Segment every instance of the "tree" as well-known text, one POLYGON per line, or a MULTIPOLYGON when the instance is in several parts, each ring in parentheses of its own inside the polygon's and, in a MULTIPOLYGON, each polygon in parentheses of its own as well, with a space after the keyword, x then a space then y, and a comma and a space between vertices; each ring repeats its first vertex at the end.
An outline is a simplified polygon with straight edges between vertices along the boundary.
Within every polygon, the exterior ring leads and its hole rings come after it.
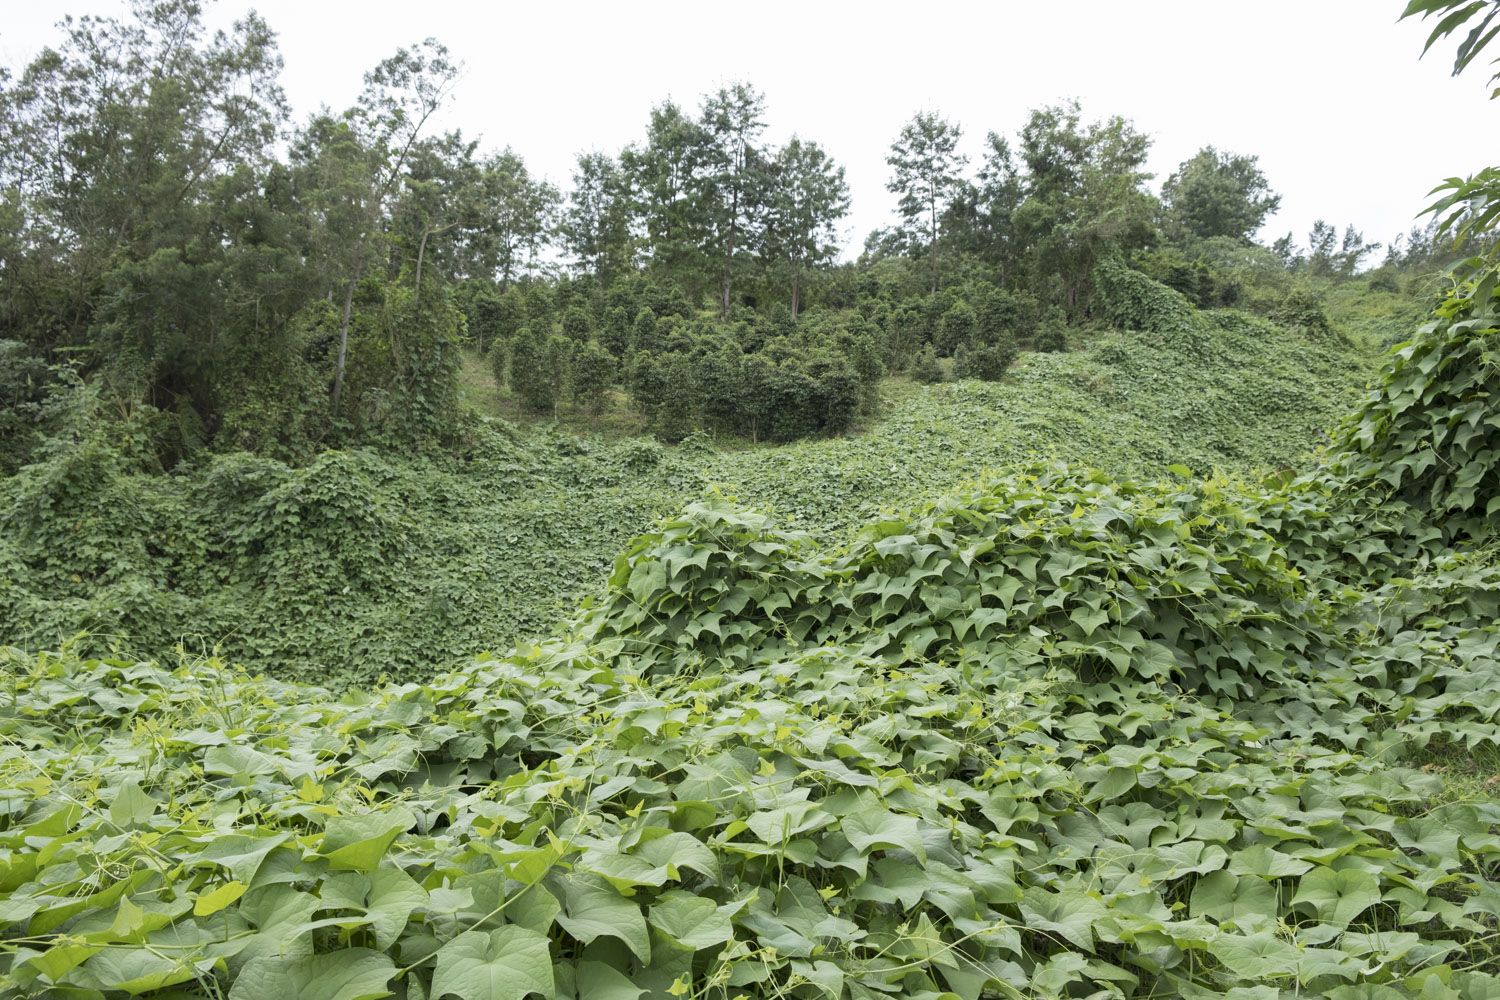
POLYGON ((631 264, 629 187, 618 163, 606 154, 595 152, 579 155, 573 175, 573 182, 558 230, 563 247, 569 253, 580 272, 591 274, 604 283, 631 264))
POLYGON ((125 19, 87 17, 64 22, 65 40, 39 54, 14 81, 0 87, 0 192, 5 235, 0 244, 0 333, 45 348, 92 345, 95 357, 120 362, 147 403, 191 413, 211 427, 227 400, 214 376, 227 354, 282 332, 305 294, 290 245, 296 221, 269 213, 274 148, 288 111, 277 79, 281 64, 271 29, 253 12, 224 32, 209 36, 195 0, 134 3, 125 19))
POLYGON ((835 164, 817 144, 794 137, 776 153, 770 167, 770 189, 762 253, 771 268, 783 274, 790 287, 790 308, 794 322, 799 314, 804 283, 809 272, 832 261, 837 254, 836 226, 849 210, 849 195, 843 168, 835 164))
POLYGON ((960 185, 949 208, 945 222, 947 231, 956 248, 974 254, 997 269, 999 282, 1008 286, 1015 276, 1023 248, 1018 245, 1015 233, 1015 213, 1025 196, 1025 188, 1008 139, 991 131, 986 137, 986 151, 974 185, 960 185))
MULTIPOLYGON (((426 126, 446 98, 459 71, 444 46, 429 38, 415 47, 401 49, 365 75, 365 88, 356 105, 343 116, 352 130, 349 139, 367 154, 369 169, 362 173, 356 169, 341 174, 336 197, 348 200, 353 211, 347 212, 348 235, 344 300, 331 400, 336 413, 345 379, 354 290, 378 256, 377 245, 385 236, 381 225, 388 199, 395 190, 402 170, 426 126)), ((339 145, 349 159, 353 158, 348 139, 339 145)))
POLYGON ((594 415, 601 413, 607 401, 608 390, 615 382, 617 365, 614 357, 595 340, 589 340, 575 350, 572 362, 572 380, 571 387, 574 403, 594 415))
POLYGON ((765 178, 764 155, 755 144, 764 127, 764 97, 746 83, 736 83, 709 96, 703 103, 700 131, 702 146, 697 177, 710 251, 718 260, 721 316, 728 316, 732 301, 732 289, 737 268, 753 242, 764 195, 765 178))
POLYGON ((521 276, 532 273, 549 242, 560 197, 556 189, 550 183, 532 178, 522 158, 508 148, 483 160, 479 182, 478 210, 488 222, 475 237, 475 255, 478 269, 507 287, 521 276))
POLYGON ((475 240, 486 224, 488 213, 481 201, 481 168, 475 157, 478 143, 455 131, 418 141, 410 153, 390 222, 392 237, 397 244, 404 265, 411 264, 413 286, 420 293, 425 274, 438 274, 445 282, 473 276, 483 271, 483 265, 475 260, 475 240))
POLYGON ((1163 185, 1162 196, 1169 221, 1182 230, 1198 238, 1229 237, 1248 241, 1280 204, 1280 196, 1272 192, 1254 157, 1221 152, 1209 145, 1180 165, 1163 185))
POLYGON ((1132 250, 1148 245, 1155 235, 1152 223, 1158 203, 1144 188, 1151 175, 1142 170, 1149 151, 1149 139, 1119 115, 1085 125, 1077 102, 1034 110, 1020 134, 1019 151, 1024 170, 1025 197, 1013 216, 1016 245, 1024 247, 1028 281, 1034 294, 1058 302, 1075 322, 1085 313, 1095 263, 1113 251, 1132 250))
POLYGON ((956 150, 962 131, 935 112, 919 112, 903 127, 886 160, 893 172, 886 188, 899 196, 898 208, 909 238, 928 255, 931 273, 931 290, 937 291, 940 271, 939 259, 940 218, 961 185, 961 172, 968 159, 956 150))
POLYGON ((702 254, 704 227, 696 186, 696 176, 705 143, 701 127, 685 115, 677 104, 668 101, 651 110, 645 145, 627 147, 620 156, 621 169, 628 182, 633 209, 649 266, 683 284, 694 294, 701 290, 702 254))

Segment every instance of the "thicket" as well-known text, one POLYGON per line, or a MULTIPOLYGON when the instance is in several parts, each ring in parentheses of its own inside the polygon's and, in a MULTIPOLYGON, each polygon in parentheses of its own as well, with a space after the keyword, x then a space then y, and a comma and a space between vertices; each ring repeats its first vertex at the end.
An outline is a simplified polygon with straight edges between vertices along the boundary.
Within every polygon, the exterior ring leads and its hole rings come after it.
POLYGON ((456 453, 363 448, 327 452, 305 465, 242 453, 200 456, 164 476, 154 456, 154 418, 106 419, 81 406, 38 463, 0 482, 0 635, 27 648, 47 648, 85 631, 73 648, 90 655, 169 656, 178 643, 287 678, 344 686, 372 683, 380 674, 417 680, 477 649, 500 649, 544 633, 561 614, 596 589, 610 561, 632 536, 712 489, 788 518, 830 540, 893 509, 946 495, 978 475, 1050 457, 1129 477, 1150 477, 1169 464, 1241 474, 1290 466, 1355 399, 1374 359, 1231 313, 1200 317, 1208 349, 1199 357, 1144 333, 1122 332, 1075 353, 1026 355, 1000 383, 958 382, 927 389, 887 382, 883 417, 859 435, 764 448, 711 448, 700 436, 670 449, 642 439, 611 441, 537 429, 522 433, 496 421, 475 422, 456 453))

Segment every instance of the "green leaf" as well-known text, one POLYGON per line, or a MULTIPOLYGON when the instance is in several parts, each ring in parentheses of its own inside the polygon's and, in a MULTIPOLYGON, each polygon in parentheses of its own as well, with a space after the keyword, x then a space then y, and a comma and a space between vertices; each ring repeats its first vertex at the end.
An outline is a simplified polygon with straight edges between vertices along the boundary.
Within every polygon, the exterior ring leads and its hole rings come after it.
POLYGON ((263 861, 270 852, 290 838, 290 833, 280 832, 264 836, 237 834, 217 837, 197 854, 196 859, 226 867, 234 879, 251 884, 263 861))
POLYGON ((1299 965, 1300 954, 1297 948, 1267 931, 1249 935, 1221 935, 1210 943, 1209 952, 1223 964, 1232 976, 1242 979, 1283 978, 1294 975, 1299 965))
POLYGON ((334 817, 328 821, 319 853, 328 859, 329 867, 336 871, 353 871, 368 872, 374 870, 395 838, 414 824, 415 820, 411 813, 401 809, 386 812, 334 817))
POLYGON ((1229 873, 1237 875, 1254 875, 1263 878, 1278 878, 1301 875, 1314 867, 1310 863, 1278 851, 1264 844, 1257 844, 1236 852, 1231 856, 1228 867, 1229 873))
POLYGON ((557 915, 556 922, 574 938, 586 945, 603 936, 612 937, 622 940, 643 963, 650 961, 650 941, 645 919, 638 905, 618 893, 605 881, 595 876, 575 876, 562 879, 563 911, 557 915))
POLYGON ((157 802, 144 792, 134 779, 125 782, 117 792, 109 810, 110 821, 122 828, 128 828, 146 823, 156 812, 157 802))
POLYGON ((432 1000, 452 995, 462 1000, 516 1000, 534 994, 547 998, 556 996, 548 938, 529 929, 507 924, 493 931, 466 931, 444 944, 437 954, 432 983, 432 1000))
POLYGON ((425 906, 428 900, 428 893, 402 869, 388 865, 383 865, 369 875, 370 885, 366 905, 378 948, 385 950, 393 946, 406 926, 412 912, 425 906))
POLYGON ((1193 916, 1209 917, 1221 923, 1230 921, 1243 925, 1248 918, 1274 921, 1277 909, 1277 892, 1267 881, 1255 875, 1237 876, 1222 869, 1204 876, 1197 881, 1190 896, 1190 911, 1193 916))
POLYGON ((637 1000, 647 990, 633 984, 626 976, 609 964, 596 961, 583 961, 578 965, 576 975, 578 1000, 637 1000))
POLYGON ((247 963, 235 980, 228 1000, 373 1000, 391 995, 388 985, 396 970, 389 956, 366 949, 347 949, 290 960, 266 956, 258 957, 247 963))
POLYGON ((650 924, 679 945, 695 950, 707 948, 730 941, 734 935, 729 916, 711 900, 680 890, 672 890, 663 894, 649 909, 648 916, 650 924))
POLYGON ((841 828, 848 842, 863 854, 879 848, 906 850, 925 862, 926 852, 921 836, 920 822, 914 817, 895 813, 876 807, 866 807, 860 811, 846 816, 841 820, 841 828))
POLYGON ((1324 867, 1310 872, 1301 878, 1297 891, 1291 902, 1293 907, 1304 905, 1311 908, 1322 921, 1339 928, 1347 927, 1355 917, 1380 901, 1379 883, 1375 876, 1361 869, 1347 869, 1338 871, 1324 867))

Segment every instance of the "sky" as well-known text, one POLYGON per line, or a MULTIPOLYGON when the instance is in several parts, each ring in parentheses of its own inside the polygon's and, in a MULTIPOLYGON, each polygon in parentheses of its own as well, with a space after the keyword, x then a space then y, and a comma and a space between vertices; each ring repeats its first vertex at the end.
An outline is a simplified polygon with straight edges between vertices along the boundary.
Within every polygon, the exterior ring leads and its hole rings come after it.
MULTIPOLYGON (((324 104, 343 109, 359 91, 363 72, 400 46, 431 36, 446 44, 465 68, 441 125, 481 137, 485 148, 513 147, 535 172, 565 187, 579 152, 614 152, 643 136, 650 106, 668 97, 695 109, 704 93, 743 79, 765 93, 769 142, 797 135, 819 142, 846 170, 853 208, 843 227, 847 255, 855 255, 869 230, 894 222, 895 197, 886 191, 888 144, 917 110, 936 110, 965 129, 961 148, 977 167, 987 131, 1015 134, 1031 108, 1076 97, 1090 119, 1121 113, 1151 137, 1154 186, 1203 145, 1254 155, 1283 202, 1260 234, 1267 241, 1291 230, 1302 244, 1315 219, 1351 224, 1381 243, 1410 228, 1433 186, 1445 176, 1473 173, 1494 159, 1500 102, 1488 102, 1482 66, 1452 79, 1450 45, 1418 60, 1427 31, 1417 22, 1395 23, 1403 0, 1078 0, 1065 4, 993 0, 989 2, 761 0, 754 4, 572 0, 548 3, 360 0, 221 0, 207 4, 210 25, 226 25, 253 7, 276 29, 285 63, 284 87, 299 119, 324 104)), ((124 0, 0 0, 0 61, 17 68, 59 37, 53 25, 63 13, 123 14, 124 0)))

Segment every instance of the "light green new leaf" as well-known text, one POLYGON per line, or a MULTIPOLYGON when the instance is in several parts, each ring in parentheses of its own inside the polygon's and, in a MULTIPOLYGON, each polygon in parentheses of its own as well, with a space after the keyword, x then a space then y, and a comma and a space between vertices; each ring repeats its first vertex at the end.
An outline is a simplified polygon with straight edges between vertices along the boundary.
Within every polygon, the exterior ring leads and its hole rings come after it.
POLYGON ((462 1000, 519 1000, 535 993, 549 999, 555 996, 552 960, 547 937, 513 924, 489 932, 467 931, 450 940, 438 951, 432 982, 432 1000, 452 995, 462 1000))
POLYGON ((238 900, 245 892, 248 886, 236 880, 228 882, 209 892, 199 896, 194 900, 193 911, 195 916, 204 917, 218 912, 238 900))

